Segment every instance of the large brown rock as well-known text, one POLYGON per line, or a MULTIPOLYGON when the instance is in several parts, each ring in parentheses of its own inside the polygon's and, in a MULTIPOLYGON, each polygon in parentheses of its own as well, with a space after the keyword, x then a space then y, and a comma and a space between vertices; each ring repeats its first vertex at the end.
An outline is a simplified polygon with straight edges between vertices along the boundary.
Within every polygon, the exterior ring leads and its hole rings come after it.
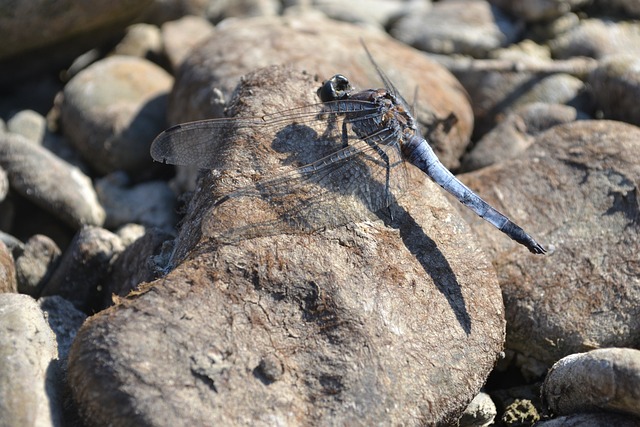
POLYGON ((640 265, 637 260, 640 249, 640 205, 638 199, 638 183, 640 179, 640 128, 615 121, 579 121, 556 126, 537 137, 533 145, 519 158, 461 176, 462 180, 526 229, 551 250, 547 257, 533 257, 475 217, 460 209, 481 238, 496 269, 504 295, 507 318, 507 348, 542 363, 542 370, 564 356, 601 347, 637 347, 640 343, 640 265))
MULTIPOLYGON (((250 209, 233 211, 212 207, 215 199, 235 186, 285 171, 322 151, 312 123, 295 127, 262 129, 256 132, 238 132, 231 143, 211 146, 220 152, 218 171, 204 174, 189 208, 173 259, 179 265, 165 277, 146 285, 119 304, 86 321, 70 353, 69 376, 74 395, 89 424, 146 425, 418 425, 454 422, 477 393, 501 352, 504 328, 501 294, 492 271, 465 225, 434 184, 411 174, 406 196, 397 199, 389 210, 348 225, 308 234, 270 234, 225 244, 209 239, 219 230, 245 220, 253 220, 258 230, 273 215, 266 203, 255 202, 250 209)), ((308 73, 273 66, 245 77, 229 110, 232 114, 261 117, 268 108, 294 107, 313 102, 318 84, 308 73)), ((333 194, 336 204, 346 204, 344 196, 333 194)))
MULTIPOLYGON (((241 76, 260 67, 282 64, 293 65, 325 80, 338 73, 345 74, 358 89, 383 87, 361 44, 363 40, 381 67, 390 77, 411 105, 417 95, 415 117, 427 129, 433 127, 428 139, 445 165, 456 167, 469 139, 473 125, 473 117, 467 96, 463 88, 447 70, 429 59, 422 53, 392 39, 384 33, 352 24, 333 21, 318 14, 283 16, 236 20, 218 28, 209 40, 196 47, 184 61, 176 77, 176 82, 170 98, 169 122, 177 123, 222 116, 224 106, 241 76), (434 126, 435 121, 448 117, 452 112, 458 121, 447 133, 434 126)), ((273 90, 282 91, 287 87, 278 87, 273 90)))

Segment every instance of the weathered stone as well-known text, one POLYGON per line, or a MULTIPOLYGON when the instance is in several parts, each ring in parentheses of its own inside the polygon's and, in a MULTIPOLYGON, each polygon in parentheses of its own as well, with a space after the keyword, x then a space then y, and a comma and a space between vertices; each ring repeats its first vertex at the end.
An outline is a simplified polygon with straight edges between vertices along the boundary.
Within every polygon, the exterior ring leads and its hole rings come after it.
POLYGON ((60 257, 61 251, 54 241, 44 235, 33 235, 25 244, 22 252, 16 260, 16 270, 19 290, 22 293, 37 297, 56 267, 60 257))
MULTIPOLYGON (((416 93, 418 97, 414 116, 425 129, 431 129, 430 140, 443 163, 451 167, 456 167, 468 141, 473 125, 471 111, 466 94, 452 75, 417 51, 401 44, 380 32, 345 23, 340 23, 312 15, 237 20, 223 25, 210 40, 198 46, 182 64, 170 99, 169 120, 172 124, 208 118, 222 117, 225 104, 242 75, 261 67, 274 64, 290 64, 318 77, 321 82, 338 73, 344 74, 359 89, 382 87, 382 83, 360 43, 362 39, 381 67, 411 104, 416 93), (453 112, 458 122, 447 132, 434 125, 438 120, 448 117, 453 112), (313 55, 300 54, 313 51, 313 55)), ((308 98, 313 103, 319 102, 316 96, 308 98)), ((280 109, 289 109, 290 105, 281 105, 280 109)), ((288 90, 279 86, 275 91, 288 90)))
POLYGON ((613 55, 601 61, 598 67, 590 75, 588 81, 596 103, 606 118, 624 121, 640 126, 640 108, 637 101, 640 94, 640 57, 636 55, 625 55, 613 55))
MULTIPOLYGON (((406 196, 393 203, 388 214, 368 215, 370 220, 308 234, 275 233, 221 245, 208 238, 217 230, 252 219, 258 232, 274 213, 258 201, 251 211, 217 209, 212 202, 233 187, 298 165, 343 142, 332 132, 319 145, 312 122, 286 129, 263 129, 237 135, 237 139, 221 150, 219 173, 204 174, 189 209, 173 261, 179 265, 165 277, 147 285, 85 323, 71 349, 69 375, 75 398, 93 425, 108 421, 121 425, 150 424, 156 425, 197 424, 314 425, 429 424, 454 422, 477 393, 500 353, 503 334, 502 306, 491 268, 483 259, 467 229, 433 183, 412 175, 406 196)), ((296 107, 313 101, 318 83, 308 74, 286 68, 271 67, 246 76, 228 112, 259 117, 269 108, 296 107)), ((348 206, 345 195, 326 194, 342 206, 348 206)))
POLYGON ((17 292, 17 288, 16 271, 13 258, 9 249, 1 240, 0 243, 0 293, 13 293, 17 292))
POLYGON ((114 234, 104 229, 97 227, 83 227, 76 235, 70 245, 63 254, 58 267, 42 291, 41 296, 59 295, 72 302, 77 309, 91 311, 95 308, 101 308, 105 284, 110 270, 110 265, 113 260, 124 248, 118 237, 114 234))
POLYGON ((621 412, 638 417, 640 423, 640 392, 638 388, 640 381, 640 350, 626 348, 606 348, 583 353, 570 355, 555 363, 547 375, 542 390, 542 396, 550 412, 557 415, 567 415, 580 412, 607 411, 621 412))
POLYGON ((152 163, 148 151, 152 140, 164 127, 164 116, 166 112, 166 98, 172 82, 171 78, 163 69, 152 63, 140 58, 120 56, 113 56, 95 63, 75 76, 64 88, 64 97, 61 109, 61 119, 65 134, 90 165, 99 172, 104 174, 121 169, 131 174, 140 173, 152 163))
POLYGON ((556 126, 538 136, 534 144, 518 158, 461 176, 461 180, 514 220, 550 249, 547 257, 532 257, 485 223, 470 215, 463 208, 459 209, 480 237, 497 271, 505 299, 507 318, 507 348, 539 361, 548 366, 565 355, 608 346, 637 347, 640 343, 640 266, 636 260, 640 249, 640 205, 638 200, 640 128, 619 122, 607 121, 579 121, 556 126))
POLYGON ((57 217, 76 230, 85 224, 94 225, 101 225, 104 220, 105 214, 98 202, 90 179, 78 169, 60 159, 39 145, 30 142, 21 135, 13 134, 0 134, 0 164, 7 172, 11 188, 24 197, 57 217))
POLYGON ((54 426, 61 425, 60 374, 60 367, 56 360, 58 355, 55 336, 47 324, 42 312, 33 298, 25 295, 12 293, 0 293, 0 358, 2 365, 0 372, 0 419, 4 425, 27 426, 54 426))

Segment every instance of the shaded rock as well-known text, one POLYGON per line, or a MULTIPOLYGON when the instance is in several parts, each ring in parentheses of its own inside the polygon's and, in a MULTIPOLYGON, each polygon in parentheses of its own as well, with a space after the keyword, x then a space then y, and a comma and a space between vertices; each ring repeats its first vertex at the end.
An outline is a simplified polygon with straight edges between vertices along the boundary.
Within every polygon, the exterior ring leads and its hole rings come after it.
MULTIPOLYGON (((169 117, 171 124, 222 116, 225 104, 243 74, 271 64, 289 64, 318 76, 319 83, 338 73, 345 74, 358 89, 381 87, 381 82, 359 41, 363 39, 377 62, 411 104, 413 94, 418 93, 417 109, 414 115, 423 127, 430 130, 430 140, 441 160, 450 167, 456 167, 468 141, 474 123, 467 97, 460 85, 445 69, 426 58, 420 53, 397 42, 380 32, 322 18, 316 15, 236 20, 218 28, 214 37, 195 48, 185 61, 176 77, 176 83, 171 94, 169 117), (457 122, 448 132, 435 125, 452 113, 457 117, 457 122), (301 54, 314 51, 313 55, 301 54)), ((310 102, 318 103, 317 97, 311 96, 310 102)), ((273 90, 281 91, 287 88, 279 87, 273 90)), ((280 106, 285 110, 291 106, 280 106)), ((311 93, 315 96, 316 86, 311 93)))
POLYGON ((483 427, 492 425, 497 414, 496 408, 491 398, 488 394, 481 392, 474 398, 465 410, 458 424, 461 427, 483 427))
POLYGON ((61 425, 61 406, 59 380, 59 369, 55 336, 47 324, 43 314, 34 299, 28 296, 14 293, 0 293, 0 358, 3 362, 0 371, 0 419, 11 422, 6 425, 34 426, 39 425, 54 426, 61 425))
POLYGON ((8 247, 0 240, 0 293, 13 293, 17 292, 17 288, 16 271, 12 255, 8 247))
POLYGON ((72 58, 105 42, 121 32, 151 1, 118 0, 114 1, 97 1, 87 4, 63 0, 53 4, 46 1, 20 2, 7 7, 0 14, 0 26, 3 30, 4 42, 0 48, 0 58, 4 71, 0 77, 0 85, 11 87, 12 82, 26 79, 47 71, 58 70, 67 65, 72 58))
POLYGON ((9 234, 4 232, 0 231, 0 242, 7 246, 10 252, 17 255, 23 251, 24 245, 20 240, 9 234))
POLYGON ((176 71, 182 62, 188 55, 191 49, 207 38, 211 37, 214 32, 214 28, 210 22, 202 17, 190 15, 192 16, 185 16, 177 20, 164 23, 161 28, 161 34, 164 51, 168 58, 173 70, 176 71))
POLYGON ((83 224, 98 225, 103 223, 105 214, 98 202, 90 179, 79 170, 55 156, 37 144, 31 143, 21 135, 9 134, 0 134, 0 164, 7 172, 12 189, 22 196, 44 209, 75 229, 80 228, 83 224))
POLYGON ((430 2, 419 2, 420 4, 411 5, 406 2, 395 0, 390 1, 386 0, 356 0, 345 2, 338 0, 326 0, 314 3, 314 8, 321 11, 326 15, 332 19, 354 23, 366 24, 386 28, 389 22, 394 18, 401 14, 406 13, 407 9, 414 11, 420 8, 430 8, 430 2))
POLYGON ((588 81, 596 103, 606 118, 625 121, 640 126, 640 110, 637 100, 640 95, 640 58, 636 55, 613 55, 600 62, 599 66, 590 74, 588 81))
POLYGON ((538 134, 558 124, 571 122, 580 119, 585 119, 584 114, 580 114, 575 108, 559 104, 531 103, 514 109, 507 117, 488 133, 484 135, 462 159, 461 170, 468 171, 482 168, 501 161, 516 157, 530 146, 538 134))
POLYGON ((507 347, 543 363, 548 366, 566 355, 599 347, 614 346, 634 347, 640 345, 640 267, 637 262, 637 255, 640 251, 640 209, 637 184, 640 180, 640 165, 637 160, 640 147, 640 128, 619 122, 607 121, 580 121, 556 126, 539 136, 529 150, 515 159, 459 177, 497 208, 528 230, 551 250, 547 257, 532 257, 463 209, 459 209, 480 237, 497 271, 503 292, 507 316, 507 347))
POLYGON ((521 30, 519 26, 500 10, 484 0, 451 0, 443 2, 435 2, 433 6, 418 13, 410 13, 398 19, 390 29, 390 34, 407 44, 428 52, 444 54, 463 54, 480 58, 486 57, 489 51, 513 43, 521 30))
MULTIPOLYGON (((525 104, 536 102, 551 104, 565 104, 588 113, 593 109, 583 81, 576 77, 561 72, 553 71, 549 74, 549 69, 555 68, 553 63, 536 60, 529 64, 523 63, 520 71, 479 67, 468 67, 453 71, 470 96, 476 122, 474 133, 476 137, 480 137, 494 127, 498 118, 525 104)), ((578 66, 578 70, 582 70, 582 66, 578 66)))
POLYGON ((173 236, 167 233, 157 229, 149 229, 145 234, 130 244, 117 258, 113 263, 106 287, 107 288, 105 306, 111 305, 112 295, 119 296, 126 296, 129 292, 134 291, 142 282, 150 282, 158 277, 159 272, 154 261, 153 256, 159 254, 163 245, 167 240, 171 240, 173 236))
POLYGON ((597 19, 586 19, 579 25, 549 42, 553 56, 560 59, 578 56, 586 56, 600 59, 612 54, 640 54, 640 23, 634 22, 614 22, 597 19))
POLYGON ((146 182, 131 186, 128 176, 123 172, 114 172, 96 182, 96 191, 100 202, 106 212, 105 227, 113 229, 128 223, 138 223, 148 227, 155 227, 167 230, 172 230, 177 222, 175 203, 176 196, 165 181, 154 181, 146 182))
POLYGON ((42 143, 46 130, 46 119, 38 113, 32 110, 22 110, 11 117, 7 123, 7 127, 8 131, 14 133, 22 135, 30 141, 38 143, 42 143))
POLYGON ((39 293, 57 266, 61 253, 61 251, 54 241, 44 235, 34 235, 25 244, 22 253, 16 260, 16 268, 18 283, 18 290, 22 293, 37 297, 39 293))
POLYGON ((621 348, 605 348, 579 354, 572 354, 555 363, 547 375, 542 390, 542 395, 545 403, 551 413, 558 415, 565 415, 582 412, 591 412, 600 410, 621 412, 636 416, 640 423, 640 391, 638 387, 640 380, 640 351, 635 349, 621 348))
POLYGON ((87 317, 84 313, 76 309, 70 301, 56 295, 39 298, 38 303, 45 316, 47 323, 55 335, 61 368, 66 372, 67 359, 69 351, 77 332, 87 317))
POLYGON ((582 414, 575 414, 542 421, 536 424, 536 427, 607 427, 611 426, 622 427, 638 427, 638 419, 627 415, 614 413, 584 413, 582 414))
POLYGON ((61 108, 61 119, 65 134, 92 167, 99 172, 104 174, 121 169, 131 174, 139 173, 152 163, 148 152, 152 140, 164 127, 164 117, 166 110, 166 97, 172 82, 170 77, 164 70, 152 63, 143 59, 131 57, 114 56, 102 60, 92 65, 78 74, 65 86, 63 102, 61 108))
POLYGON ((89 311, 93 305, 101 303, 105 283, 113 260, 124 248, 119 238, 112 233, 104 229, 96 227, 83 227, 76 235, 68 248, 63 254, 58 267, 42 291, 41 296, 59 295, 72 302, 75 307, 83 311, 89 311))
POLYGON ((543 21, 547 21, 565 14, 571 10, 574 10, 590 2, 589 0, 516 0, 489 0, 490 3, 502 9, 511 15, 527 22, 543 21))
POLYGON ((505 409, 501 419, 502 423, 508 426, 530 426, 540 420, 540 415, 531 401, 524 399, 516 399, 509 405, 505 409))
POLYGON ((43 2, 32 2, 16 4, 10 13, 5 12, 0 17, 0 26, 5 29, 5 42, 0 49, 0 58, 5 58, 45 46, 50 46, 68 39, 74 36, 80 38, 82 33, 86 34, 100 27, 111 26, 118 21, 123 22, 134 17, 148 2, 124 0, 125 1, 97 1, 92 3, 90 8, 72 1, 63 1, 50 6, 43 2))
POLYGON ((594 4, 597 4, 599 8, 603 9, 609 13, 609 14, 613 14, 617 13, 621 14, 627 18, 633 18, 637 19, 640 18, 640 3, 634 0, 595 0, 594 4))
MULTIPOLYGON (((320 147, 311 122, 300 128, 257 130, 253 133, 239 133, 236 141, 221 149, 219 173, 204 173, 181 231, 183 250, 173 260, 184 259, 172 272, 84 323, 73 345, 69 361, 70 381, 75 398, 91 423, 98 425, 107 420, 119 425, 152 424, 358 425, 387 424, 419 425, 454 422, 477 393, 502 349, 503 326, 500 296, 490 265, 485 262, 464 224, 434 186, 421 177, 412 177, 407 196, 392 204, 388 226, 370 212, 369 220, 310 234, 274 234, 219 245, 201 233, 238 224, 244 219, 262 222, 274 214, 258 200, 251 211, 215 209, 212 202, 220 195, 259 176, 282 172, 342 142, 337 134, 328 134, 320 147), (181 393, 174 393, 179 382, 181 393)), ((270 67, 245 77, 229 112, 250 116, 262 116, 267 108, 295 107, 312 103, 317 83, 310 75, 290 68, 270 67)), ((334 194, 335 202, 347 206, 343 195, 334 194)))

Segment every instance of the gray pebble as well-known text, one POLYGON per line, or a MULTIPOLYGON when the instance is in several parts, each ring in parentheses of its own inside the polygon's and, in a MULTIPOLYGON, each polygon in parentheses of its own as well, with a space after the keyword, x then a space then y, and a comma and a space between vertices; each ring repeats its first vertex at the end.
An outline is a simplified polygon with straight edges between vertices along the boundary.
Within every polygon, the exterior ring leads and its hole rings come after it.
POLYGON ((461 167, 461 171, 469 171, 482 168, 501 161, 516 157, 530 146, 534 141, 536 135, 558 124, 586 118, 584 114, 579 114, 575 108, 565 105, 541 103, 535 103, 525 104, 515 109, 501 122, 488 133, 483 136, 463 158, 461 167))
POLYGON ((147 227, 156 227, 168 231, 173 229, 177 221, 176 210, 176 196, 165 181, 150 181, 130 186, 128 178, 123 171, 110 174, 96 182, 96 189, 99 201, 106 211, 105 226, 112 230, 128 223, 138 223, 147 227))
POLYGON ((16 271, 18 283, 18 288, 21 293, 27 294, 36 297, 57 266, 61 252, 55 242, 45 235, 34 235, 26 242, 22 254, 16 260, 16 271))
POLYGON ((161 28, 161 34, 164 50, 170 61, 173 70, 176 72, 179 66, 189 53, 191 49, 199 43, 208 38, 214 33, 214 27, 209 21, 202 17, 194 16, 186 16, 177 20, 164 23, 161 28))
POLYGON ((14 115, 7 123, 8 131, 14 133, 22 135, 30 141, 40 144, 42 144, 46 131, 46 120, 43 116, 36 112, 31 110, 22 110, 14 115))
POLYGON ((459 427, 485 427, 493 424, 497 413, 496 407, 490 396, 486 393, 480 391, 469 404, 465 410, 459 422, 459 427))
POLYGON ((93 309, 100 306, 111 264, 113 260, 124 248, 119 238, 114 234, 104 229, 97 227, 83 227, 76 235, 70 245, 65 251, 60 259, 60 263, 42 291, 41 296, 59 295, 73 303, 76 308, 84 311, 93 309))
POLYGON ((9 134, 1 134, 0 139, 0 164, 7 172, 11 188, 19 194, 63 221, 74 229, 78 229, 84 224, 99 225, 103 223, 105 215, 103 208, 99 205, 90 179, 79 170, 65 162, 37 144, 31 143, 21 135, 9 134))
POLYGON ((151 165, 149 149, 152 140, 165 127, 166 97, 173 81, 163 69, 148 61, 136 57, 113 56, 95 63, 75 76, 64 88, 64 97, 61 109, 61 119, 65 134, 92 167, 99 172, 105 174, 120 169, 132 174, 140 173, 151 165))
POLYGON ((640 56, 624 54, 610 56, 601 61, 599 65, 590 75, 588 80, 596 104, 602 111, 605 118, 625 121, 640 126, 640 106, 638 102, 640 98, 640 56))
POLYGON ((7 174, 5 170, 0 166, 0 202, 2 202, 6 197, 8 193, 9 189, 9 182, 7 174))
POLYGON ((548 21, 563 15, 572 10, 574 10, 590 2, 590 0, 498 0, 489 0, 492 4, 501 8, 509 14, 527 22, 548 21))
POLYGON ((640 393, 638 387, 640 383, 640 350, 625 348, 602 348, 585 353, 573 354, 568 356, 555 363, 547 375, 541 392, 544 401, 551 413, 558 415, 565 415, 582 412, 590 412, 599 410, 621 412, 638 417, 640 424, 640 393))
POLYGON ((132 56, 142 58, 154 58, 160 55, 162 47, 162 42, 160 32, 158 26, 141 23, 131 25, 127 29, 124 38, 115 46, 113 53, 116 55, 121 55, 132 56))
POLYGON ((585 56, 600 59, 612 54, 640 54, 640 22, 615 22, 597 19, 586 19, 574 28, 549 42, 553 56, 560 59, 581 56, 585 56))
POLYGON ((6 426, 62 426, 61 411, 61 379, 57 348, 56 337, 47 323, 43 313, 34 299, 26 295, 11 293, 0 293, 0 357, 2 364, 0 371, 0 418, 6 426))
POLYGON ((444 54, 464 54, 479 58, 486 57, 489 51, 509 44, 515 41, 522 28, 505 14, 485 0, 450 0, 445 2, 434 3, 433 7, 418 13, 411 12, 395 21, 390 31, 393 36, 407 44, 429 52, 444 54))
POLYGON ((0 293, 13 293, 17 292, 16 268, 13 257, 9 248, 0 240, 0 293))

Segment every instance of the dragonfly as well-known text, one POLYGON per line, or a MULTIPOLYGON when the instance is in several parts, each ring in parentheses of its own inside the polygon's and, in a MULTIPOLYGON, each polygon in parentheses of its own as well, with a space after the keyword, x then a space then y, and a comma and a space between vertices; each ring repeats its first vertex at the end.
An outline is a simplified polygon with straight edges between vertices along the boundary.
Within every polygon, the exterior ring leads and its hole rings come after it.
POLYGON ((220 149, 244 130, 254 134, 272 132, 290 138, 296 133, 284 130, 299 128, 320 129, 314 139, 325 143, 329 140, 337 141, 329 151, 316 160, 235 189, 215 200, 213 210, 228 208, 231 216, 240 216, 239 224, 228 229, 212 220, 204 228, 205 234, 226 241, 281 232, 311 232, 342 225, 362 219, 363 215, 386 208, 407 189, 408 168, 416 167, 467 207, 513 240, 523 245, 534 254, 544 254, 547 250, 519 226, 476 194, 443 165, 419 129, 408 104, 363 44, 368 57, 385 88, 356 91, 345 75, 335 74, 316 91, 320 102, 262 116, 249 118, 238 117, 204 120, 176 125, 164 131, 153 141, 150 151, 154 161, 177 165, 193 165, 209 170, 219 162, 220 149), (266 203, 274 214, 265 220, 253 223, 242 215, 258 203, 266 203), (251 199, 253 204, 242 204, 251 199))

